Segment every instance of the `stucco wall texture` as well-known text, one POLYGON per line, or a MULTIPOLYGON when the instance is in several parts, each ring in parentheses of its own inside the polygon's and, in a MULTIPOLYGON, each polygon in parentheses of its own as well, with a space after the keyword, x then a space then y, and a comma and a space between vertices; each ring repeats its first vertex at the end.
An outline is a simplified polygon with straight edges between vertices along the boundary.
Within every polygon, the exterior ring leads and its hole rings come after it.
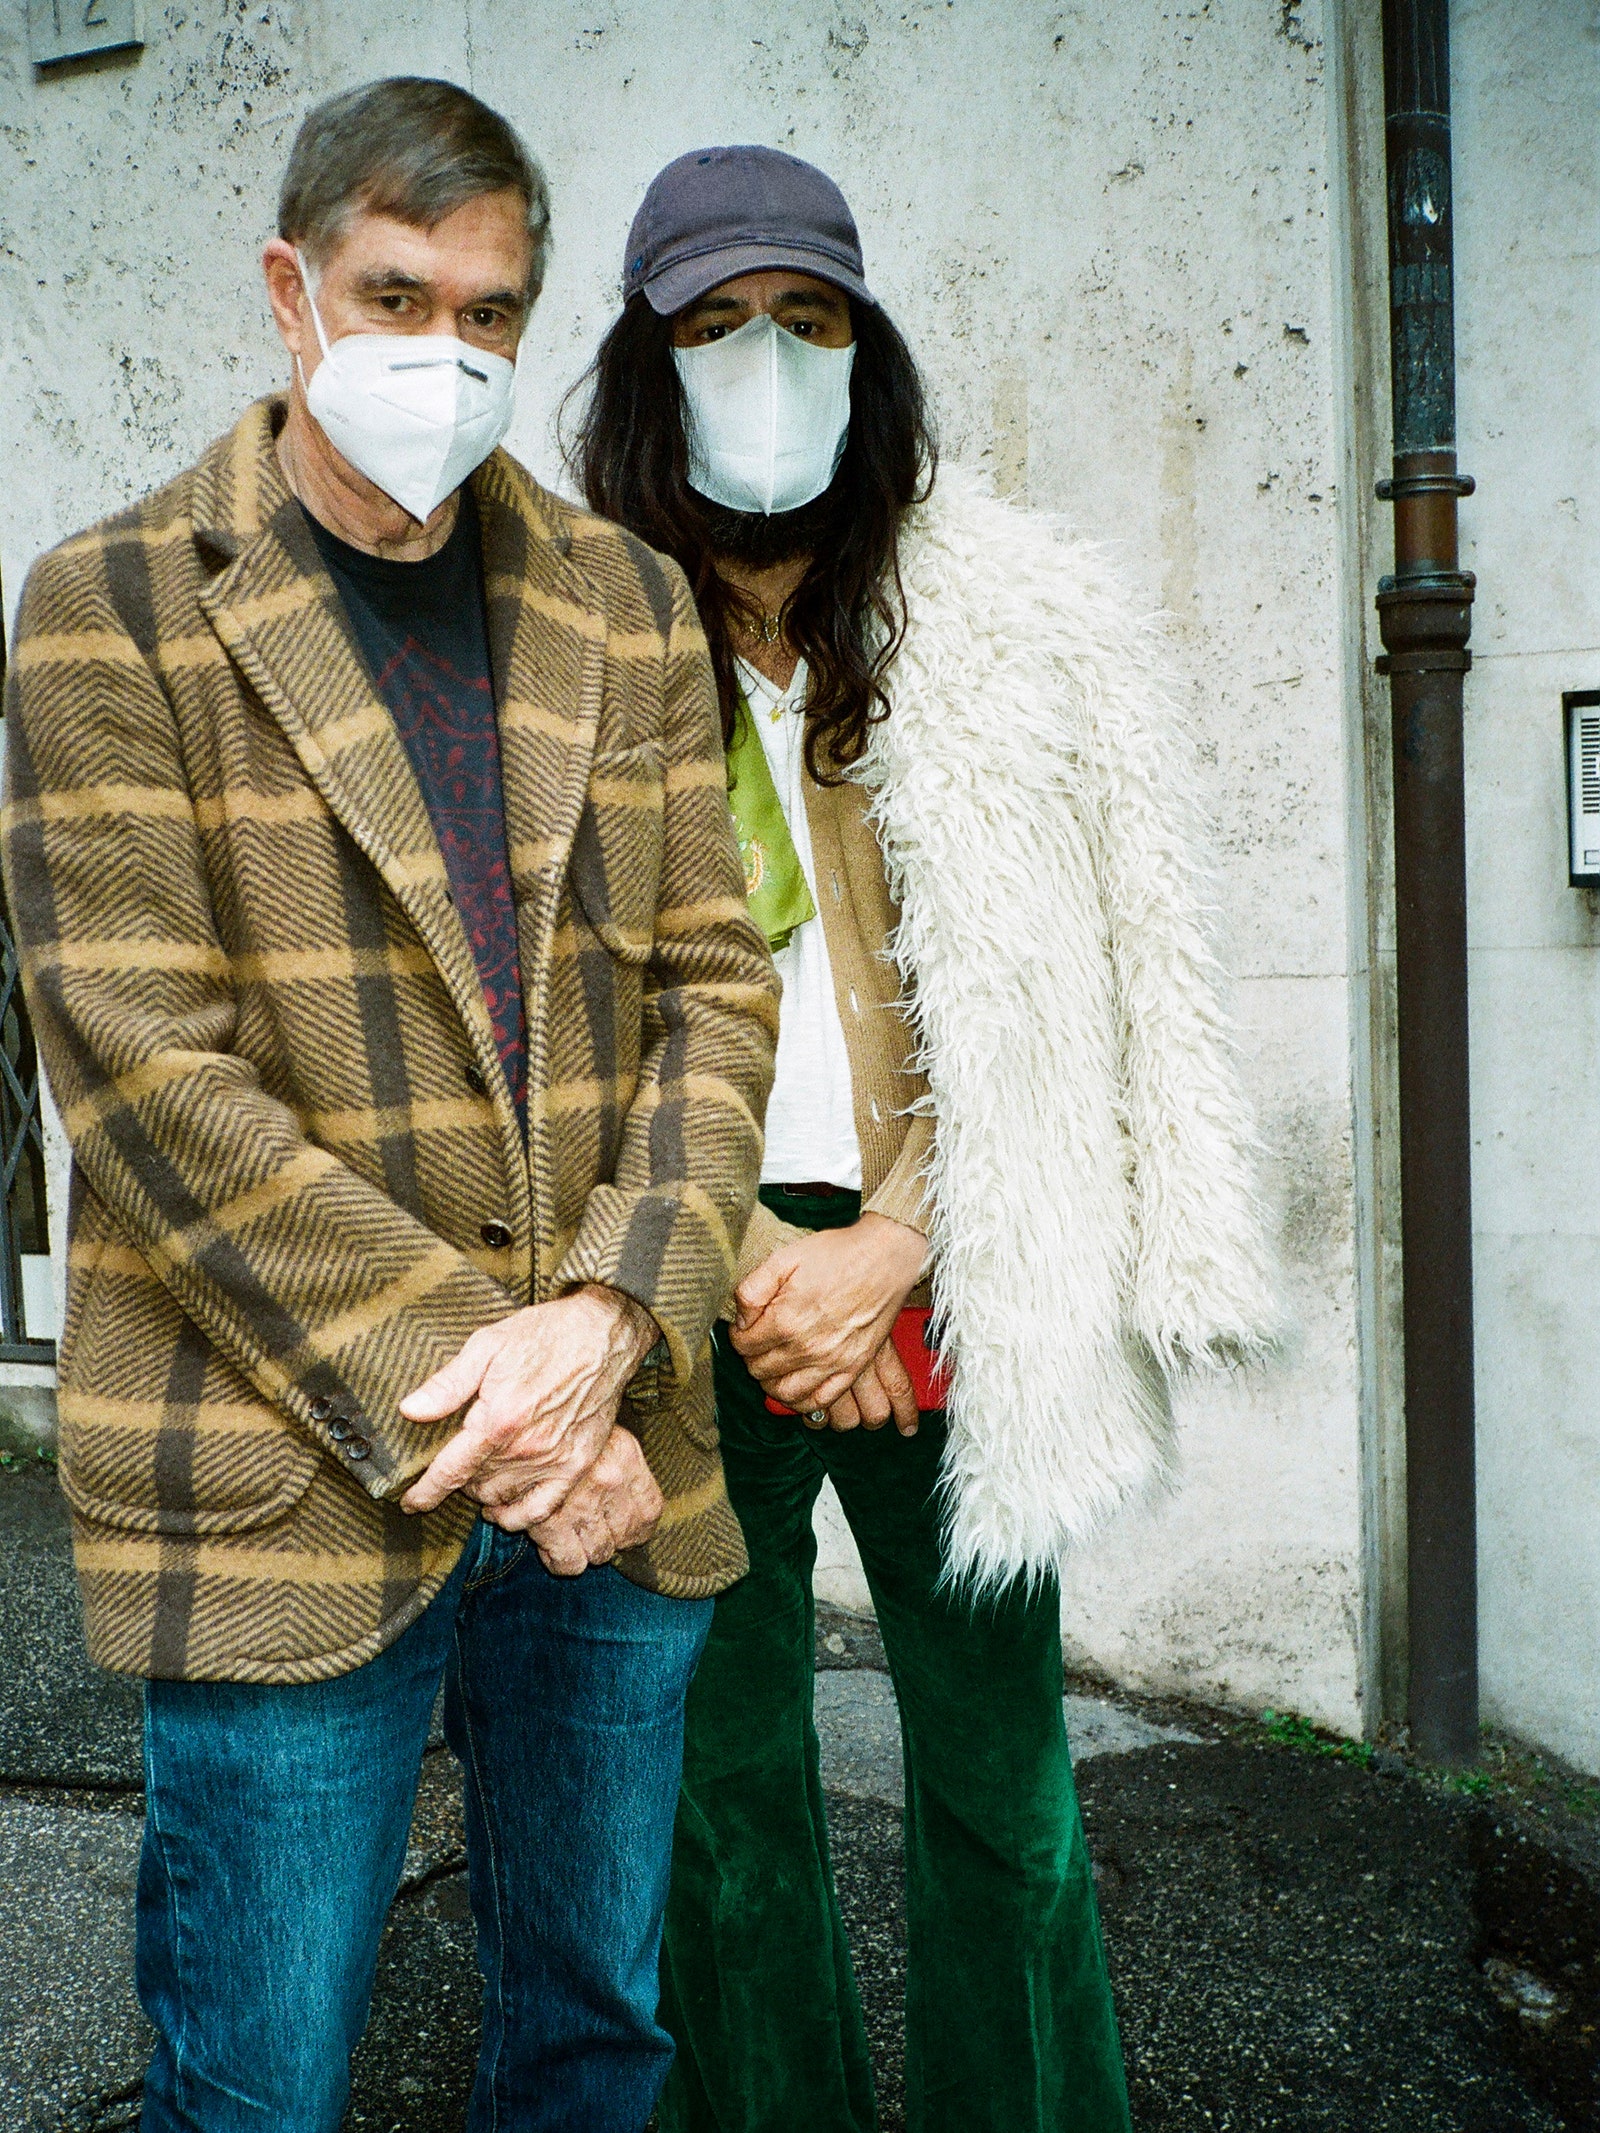
POLYGON ((1600 686, 1600 7, 1527 0, 1512 9, 1469 0, 1454 10, 1459 451, 1479 493, 1462 506, 1463 564, 1479 576, 1466 722, 1483 1691, 1487 1714, 1600 1770, 1600 1416, 1595 1298, 1600 1294, 1600 893, 1568 886, 1561 694, 1600 686))
MULTIPOLYGON (((555 262, 525 350, 515 449, 553 479, 552 415, 612 312, 624 234, 641 189, 663 160, 710 141, 759 140, 791 148, 833 171, 857 208, 872 280, 926 363, 947 452, 1113 544, 1141 601, 1165 608, 1192 673, 1220 837, 1219 911, 1244 1068, 1259 1103, 1299 1331, 1276 1368, 1184 1394, 1185 1489, 1127 1522, 1067 1572, 1064 1616, 1073 1655, 1129 1681, 1299 1709, 1347 1730, 1362 1726, 1361 1362, 1357 1352, 1347 631, 1346 485, 1336 127, 1318 0, 1125 0, 1123 5, 662 0, 532 8, 502 0, 214 3, 149 7, 145 53, 38 76, 27 62, 19 6, 0 15, 0 556, 9 601, 39 549, 181 469, 250 397, 284 377, 256 265, 295 123, 318 97, 382 72, 429 71, 464 81, 508 113, 547 165, 555 196, 555 262)), ((833 1530, 823 1536, 829 1588, 848 1598, 860 1575, 833 1530)))

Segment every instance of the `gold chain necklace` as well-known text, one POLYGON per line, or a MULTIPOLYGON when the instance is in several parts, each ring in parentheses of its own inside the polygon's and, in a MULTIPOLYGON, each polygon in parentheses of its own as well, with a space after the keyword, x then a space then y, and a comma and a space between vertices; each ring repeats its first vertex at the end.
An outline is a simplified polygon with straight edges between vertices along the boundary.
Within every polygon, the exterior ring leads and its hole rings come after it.
POLYGON ((739 628, 747 635, 769 645, 777 643, 782 635, 783 623, 783 609, 771 614, 763 608, 759 624, 754 621, 741 609, 735 609, 735 619, 739 628))

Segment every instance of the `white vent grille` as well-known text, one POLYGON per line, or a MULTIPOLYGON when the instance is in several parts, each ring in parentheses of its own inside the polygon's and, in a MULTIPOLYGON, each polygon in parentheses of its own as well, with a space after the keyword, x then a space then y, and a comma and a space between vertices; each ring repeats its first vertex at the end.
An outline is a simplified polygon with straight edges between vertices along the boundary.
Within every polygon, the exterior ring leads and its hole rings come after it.
POLYGON ((1600 710, 1580 713, 1578 721, 1580 776, 1580 807, 1584 817, 1600 817, 1600 710))

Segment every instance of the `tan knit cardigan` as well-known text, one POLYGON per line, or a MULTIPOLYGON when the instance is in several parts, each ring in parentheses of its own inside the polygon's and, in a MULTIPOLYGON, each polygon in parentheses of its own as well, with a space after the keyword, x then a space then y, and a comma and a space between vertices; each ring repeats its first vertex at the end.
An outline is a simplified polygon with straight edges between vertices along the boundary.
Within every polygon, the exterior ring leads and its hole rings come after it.
MULTIPOLYGON (((850 1066, 855 1126, 861 1150, 863 1211, 881 1214, 927 1234, 933 1217, 923 1174, 933 1143, 935 1121, 926 1107, 928 1084, 915 1063, 901 980, 887 949, 900 915, 888 886, 882 850, 866 813, 871 797, 858 782, 821 786, 806 773, 803 782, 813 854, 816 894, 850 1066)), ((794 1232, 758 1202, 751 1217, 739 1263, 740 1280, 794 1232)))

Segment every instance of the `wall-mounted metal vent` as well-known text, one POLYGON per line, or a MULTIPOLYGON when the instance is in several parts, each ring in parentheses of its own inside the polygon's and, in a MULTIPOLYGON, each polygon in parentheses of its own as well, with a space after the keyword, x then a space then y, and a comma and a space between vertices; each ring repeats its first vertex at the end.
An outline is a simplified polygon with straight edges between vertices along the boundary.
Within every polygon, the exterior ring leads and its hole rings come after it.
POLYGON ((1569 839, 1569 880, 1573 886, 1600 886, 1600 690, 1566 692, 1563 698, 1565 735, 1569 839))

